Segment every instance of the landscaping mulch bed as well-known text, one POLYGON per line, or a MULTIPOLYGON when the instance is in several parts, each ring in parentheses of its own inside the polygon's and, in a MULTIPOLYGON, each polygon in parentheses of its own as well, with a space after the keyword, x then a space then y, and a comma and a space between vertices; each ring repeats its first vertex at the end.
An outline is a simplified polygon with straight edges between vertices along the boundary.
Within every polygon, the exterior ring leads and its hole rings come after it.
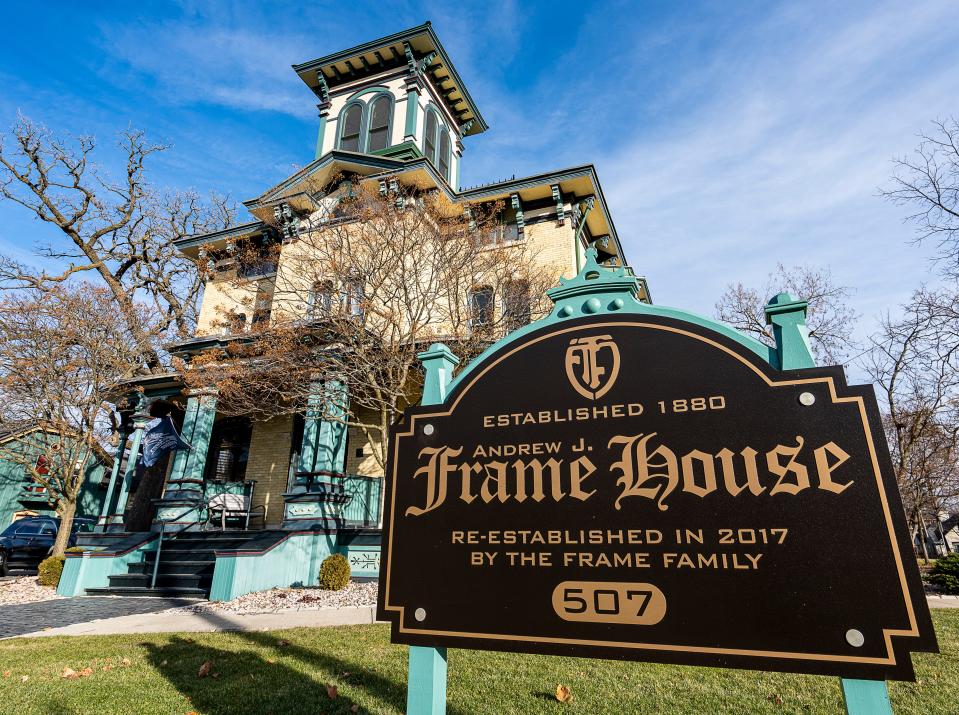
POLYGON ((378 586, 376 582, 357 583, 352 581, 345 589, 338 591, 329 591, 317 587, 273 589, 244 595, 230 601, 220 602, 205 602, 167 611, 165 613, 221 613, 244 614, 271 613, 284 610, 314 610, 332 608, 375 606, 378 586))
POLYGON ((40 586, 37 582, 37 576, 15 576, 0 579, 0 606, 5 606, 39 602, 62 598, 56 594, 56 589, 52 587, 40 586))

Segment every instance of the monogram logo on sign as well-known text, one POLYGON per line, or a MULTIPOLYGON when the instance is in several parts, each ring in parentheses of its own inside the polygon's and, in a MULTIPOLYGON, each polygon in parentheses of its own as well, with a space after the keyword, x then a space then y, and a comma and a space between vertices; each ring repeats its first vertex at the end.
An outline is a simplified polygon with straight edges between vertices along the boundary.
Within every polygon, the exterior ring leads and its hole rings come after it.
POLYGON ((620 364, 620 354, 616 344, 608 334, 583 338, 575 338, 570 341, 565 357, 566 374, 573 388, 581 395, 591 400, 599 399, 612 388, 618 375, 620 364), (603 353, 608 350, 608 355, 603 353))

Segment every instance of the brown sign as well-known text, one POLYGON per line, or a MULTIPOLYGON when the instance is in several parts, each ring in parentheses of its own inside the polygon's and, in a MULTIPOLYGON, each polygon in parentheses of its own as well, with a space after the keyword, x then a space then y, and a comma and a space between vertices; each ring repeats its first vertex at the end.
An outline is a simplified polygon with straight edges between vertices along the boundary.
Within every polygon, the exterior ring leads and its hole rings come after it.
POLYGON ((737 343, 689 323, 653 317, 622 316, 571 321, 535 332, 507 345, 472 369, 443 405, 410 408, 391 434, 378 617, 393 622, 393 642, 816 673, 866 678, 912 678, 909 652, 937 649, 871 387, 846 385, 841 367, 779 372, 737 343))

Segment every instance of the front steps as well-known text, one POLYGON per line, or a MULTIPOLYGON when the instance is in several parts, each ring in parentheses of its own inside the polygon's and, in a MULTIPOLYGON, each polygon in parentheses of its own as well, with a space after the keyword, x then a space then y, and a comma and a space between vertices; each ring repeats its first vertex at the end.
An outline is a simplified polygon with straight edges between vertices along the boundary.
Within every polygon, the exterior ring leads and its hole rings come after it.
POLYGON ((167 535, 163 540, 155 587, 151 588, 156 551, 145 551, 143 560, 129 564, 128 573, 110 575, 108 587, 85 589, 88 595, 189 597, 205 598, 209 596, 216 559, 215 551, 235 549, 263 531, 226 531, 194 532, 190 531, 167 535))

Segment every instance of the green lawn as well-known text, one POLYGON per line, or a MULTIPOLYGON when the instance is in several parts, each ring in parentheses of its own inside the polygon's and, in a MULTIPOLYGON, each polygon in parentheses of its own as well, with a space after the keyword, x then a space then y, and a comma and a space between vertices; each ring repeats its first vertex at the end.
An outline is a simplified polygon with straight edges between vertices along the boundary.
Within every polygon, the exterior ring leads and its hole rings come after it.
MULTIPOLYGON (((238 715, 268 713, 283 715, 350 712, 403 713, 405 701, 406 648, 389 644, 387 627, 379 625, 242 634, 175 634, 6 640, 0 643, 0 713, 57 715, 75 713, 238 715), (76 671, 93 667, 93 674, 72 681, 59 677, 66 666, 76 671), (212 661, 211 676, 196 677, 202 662, 212 661), (336 684, 340 695, 330 700, 325 685, 336 684)), ((468 651, 451 651, 449 710, 450 715, 483 713, 839 713, 842 708, 838 678, 803 676, 468 651), (561 705, 552 695, 560 682, 572 688, 573 702, 561 705)), ((914 655, 918 683, 890 685, 896 714, 936 715, 959 712, 959 610, 934 612, 942 655, 914 655)))

